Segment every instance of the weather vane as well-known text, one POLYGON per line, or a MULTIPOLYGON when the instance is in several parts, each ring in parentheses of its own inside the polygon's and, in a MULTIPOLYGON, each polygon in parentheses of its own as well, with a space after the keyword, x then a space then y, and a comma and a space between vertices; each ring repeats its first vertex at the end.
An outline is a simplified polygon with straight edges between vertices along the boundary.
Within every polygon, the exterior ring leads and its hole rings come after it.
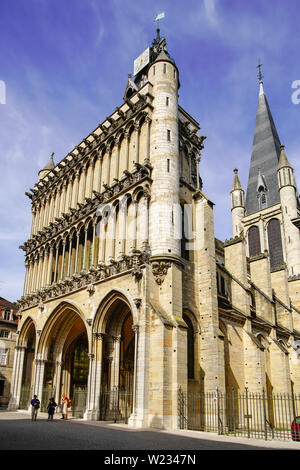
POLYGON ((258 65, 257 67, 259 70, 258 74, 259 82, 262 83, 264 77, 263 76, 261 70, 261 68, 263 64, 262 65, 261 60, 259 57, 258 61, 258 65))
POLYGON ((159 20, 164 18, 165 17, 165 13, 163 12, 161 13, 156 16, 156 17, 154 21, 158 22, 157 23, 157 28, 159 28, 159 20))

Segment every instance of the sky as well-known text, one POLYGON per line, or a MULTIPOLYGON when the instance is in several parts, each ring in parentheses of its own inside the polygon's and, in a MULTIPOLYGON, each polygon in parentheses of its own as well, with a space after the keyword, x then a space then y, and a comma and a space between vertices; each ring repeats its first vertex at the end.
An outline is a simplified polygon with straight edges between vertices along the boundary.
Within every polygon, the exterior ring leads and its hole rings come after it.
POLYGON ((214 208, 216 237, 224 241, 232 236, 230 201, 229 196, 233 180, 233 169, 238 168, 242 187, 246 190, 255 122, 258 93, 257 62, 261 57, 264 87, 279 135, 300 185, 300 105, 293 100, 293 83, 300 79, 300 65, 299 4, 296 0, 167 0, 0 0, 0 168, 1 174, 0 197, 0 296, 14 302, 21 297, 24 277, 24 252, 18 248, 29 238, 31 219, 31 204, 25 193, 37 183, 38 172, 48 161, 53 151, 56 164, 121 104, 129 72, 133 73, 133 60, 150 45, 156 33, 154 19, 158 13, 165 12, 165 18, 160 21, 161 36, 166 37, 168 53, 175 59, 180 75, 179 104, 200 123, 200 135, 207 136, 199 168, 203 183, 203 190, 215 204, 214 208))

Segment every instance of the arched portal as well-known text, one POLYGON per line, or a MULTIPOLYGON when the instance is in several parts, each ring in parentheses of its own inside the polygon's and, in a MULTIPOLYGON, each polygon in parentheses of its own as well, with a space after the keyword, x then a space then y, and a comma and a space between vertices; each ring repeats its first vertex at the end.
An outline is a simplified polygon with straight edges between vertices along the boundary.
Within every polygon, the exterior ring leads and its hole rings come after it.
POLYGON ((61 396, 67 396, 72 402, 72 413, 77 416, 83 416, 85 409, 89 368, 89 363, 88 352, 89 350, 87 333, 84 321, 78 309, 69 303, 65 302, 58 306, 49 318, 42 332, 38 350, 37 372, 36 370, 37 382, 34 387, 38 391, 41 398, 41 409, 45 410, 50 397, 53 396, 58 404, 61 403, 61 396))
POLYGON ((31 397, 32 399, 34 380, 34 363, 36 343, 36 333, 35 326, 32 320, 29 318, 24 325, 21 331, 19 345, 24 355, 23 363, 20 395, 19 408, 23 409, 27 409, 30 403, 31 397))
POLYGON ((104 419, 123 420, 127 421, 132 411, 134 392, 135 354, 135 333, 133 329, 134 321, 130 305, 125 297, 117 293, 113 293, 107 297, 100 308, 95 324, 96 334, 101 335, 102 341, 101 370, 102 368, 101 381, 100 406, 100 419, 104 419))

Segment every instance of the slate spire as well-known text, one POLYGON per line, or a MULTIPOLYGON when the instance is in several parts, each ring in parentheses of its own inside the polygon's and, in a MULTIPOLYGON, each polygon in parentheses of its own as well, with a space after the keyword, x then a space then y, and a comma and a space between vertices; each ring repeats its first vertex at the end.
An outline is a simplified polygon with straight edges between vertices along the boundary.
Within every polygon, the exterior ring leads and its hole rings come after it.
POLYGON ((280 198, 277 177, 277 171, 281 150, 280 140, 278 135, 264 90, 262 76, 260 68, 259 69, 259 94, 254 135, 246 198, 246 214, 248 215, 257 212, 262 208, 260 204, 260 195, 258 192, 258 182, 261 178, 265 183, 266 191, 264 197, 265 203, 264 208, 274 205, 280 202, 280 198))

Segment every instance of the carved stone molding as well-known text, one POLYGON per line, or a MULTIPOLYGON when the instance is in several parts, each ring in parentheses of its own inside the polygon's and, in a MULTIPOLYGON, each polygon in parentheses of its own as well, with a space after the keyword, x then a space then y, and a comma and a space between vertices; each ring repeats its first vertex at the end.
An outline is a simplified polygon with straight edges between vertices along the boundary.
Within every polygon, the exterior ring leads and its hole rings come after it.
POLYGON ((142 303, 142 299, 140 298, 137 298, 133 299, 133 301, 135 305, 137 308, 138 309, 140 308, 142 303))
POLYGON ((152 272, 154 277, 157 284, 160 285, 163 283, 166 276, 168 272, 168 270, 171 266, 171 263, 167 261, 160 260, 158 261, 153 261, 152 264, 152 272))

